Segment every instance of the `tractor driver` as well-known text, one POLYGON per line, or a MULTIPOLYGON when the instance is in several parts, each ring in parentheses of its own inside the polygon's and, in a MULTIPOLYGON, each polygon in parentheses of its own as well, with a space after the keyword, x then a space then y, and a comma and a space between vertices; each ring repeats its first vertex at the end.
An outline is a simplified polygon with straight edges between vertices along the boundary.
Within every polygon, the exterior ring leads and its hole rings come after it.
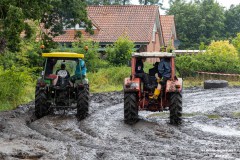
POLYGON ((144 63, 146 60, 146 58, 144 57, 142 58, 138 58, 136 62, 135 71, 135 76, 139 78, 141 78, 141 79, 146 87, 146 88, 151 89, 149 82, 149 79, 148 74, 145 73, 143 69, 144 67, 144 63))
MULTIPOLYGON (((158 80, 163 88, 166 84, 167 80, 169 80, 171 76, 171 71, 170 58, 164 58, 166 57, 162 58, 161 57, 160 62, 158 66, 158 75, 159 79, 158 80)), ((161 91, 161 88, 160 89, 161 91)))
POLYGON ((56 71, 56 75, 60 76, 60 77, 68 79, 69 77, 70 79, 70 74, 69 73, 66 69, 66 66, 63 62, 61 65, 61 69, 60 69, 56 71))

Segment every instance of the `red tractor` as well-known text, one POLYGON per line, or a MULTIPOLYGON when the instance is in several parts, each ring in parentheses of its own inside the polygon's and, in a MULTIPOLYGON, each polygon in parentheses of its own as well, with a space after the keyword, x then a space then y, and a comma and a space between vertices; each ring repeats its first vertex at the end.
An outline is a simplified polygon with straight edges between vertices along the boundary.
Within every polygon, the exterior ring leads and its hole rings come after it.
POLYGON ((182 120, 182 78, 177 78, 175 74, 175 63, 174 61, 175 57, 175 53, 159 52, 144 52, 140 53, 132 53, 131 67, 132 69, 130 78, 125 78, 124 83, 124 119, 125 123, 130 124, 135 124, 138 120, 138 111, 144 110, 157 112, 156 111, 162 112, 160 111, 169 110, 170 112, 170 124, 176 125, 180 125, 182 120), (170 60, 171 72, 171 77, 167 81, 166 86, 161 86, 161 90, 157 96, 158 97, 154 96, 157 89, 160 84, 158 78, 157 80, 156 73, 158 72, 157 65, 155 65, 155 71, 157 72, 152 72, 154 69, 149 69, 149 73, 147 75, 149 79, 149 82, 152 87, 148 88, 141 79, 142 78, 137 78, 135 71, 136 62, 138 58, 167 58, 170 60))

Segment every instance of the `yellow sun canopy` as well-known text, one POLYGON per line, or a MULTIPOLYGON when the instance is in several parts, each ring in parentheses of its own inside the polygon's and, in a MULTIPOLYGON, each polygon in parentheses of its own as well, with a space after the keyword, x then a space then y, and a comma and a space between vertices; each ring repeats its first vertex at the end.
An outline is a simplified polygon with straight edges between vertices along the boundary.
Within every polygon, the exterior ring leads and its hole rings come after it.
POLYGON ((42 53, 42 57, 49 58, 47 57, 51 58, 49 57, 60 58, 84 58, 84 54, 75 53, 71 52, 53 52, 49 53, 42 53))

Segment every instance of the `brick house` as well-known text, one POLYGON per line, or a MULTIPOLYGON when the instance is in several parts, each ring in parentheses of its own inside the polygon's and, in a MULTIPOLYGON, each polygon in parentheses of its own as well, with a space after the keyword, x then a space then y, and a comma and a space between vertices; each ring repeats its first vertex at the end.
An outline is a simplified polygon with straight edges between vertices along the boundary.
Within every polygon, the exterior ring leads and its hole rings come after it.
POLYGON ((165 47, 172 46, 174 47, 174 40, 178 39, 177 38, 175 25, 174 16, 172 15, 161 15, 160 18, 160 20, 162 27, 163 36, 165 47))
MULTIPOLYGON (((100 50, 104 50, 105 46, 113 43, 122 35, 128 35, 131 40, 135 43, 135 48, 139 51, 149 51, 147 52, 159 51, 161 47, 167 46, 163 41, 168 41, 172 38, 176 38, 176 35, 170 35, 170 33, 177 33, 173 30, 169 31, 168 29, 175 29, 175 27, 164 27, 170 25, 170 23, 166 25, 160 23, 169 22, 168 19, 164 18, 161 20, 162 16, 160 16, 159 10, 159 6, 149 5, 115 5, 117 6, 112 5, 108 6, 89 6, 87 9, 88 14, 88 18, 92 21, 93 25, 94 35, 90 35, 84 31, 86 28, 77 25, 73 28, 65 30, 65 34, 55 37, 53 40, 60 43, 69 45, 79 39, 75 38, 76 31, 81 31, 84 36, 90 38, 99 43, 101 47, 100 50)), ((170 21, 173 20, 171 15, 170 21)), ((173 25, 175 23, 171 23, 173 25)))

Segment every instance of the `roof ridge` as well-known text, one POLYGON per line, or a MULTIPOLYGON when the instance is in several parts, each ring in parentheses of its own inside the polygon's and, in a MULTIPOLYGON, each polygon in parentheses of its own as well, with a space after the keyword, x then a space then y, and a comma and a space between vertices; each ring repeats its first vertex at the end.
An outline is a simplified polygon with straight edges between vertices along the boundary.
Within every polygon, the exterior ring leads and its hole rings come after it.
POLYGON ((141 7, 139 6, 144 7, 160 7, 157 5, 89 5, 91 6, 87 6, 87 8, 92 7, 141 7))
POLYGON ((161 15, 159 16, 166 17, 174 17, 174 15, 161 15))

